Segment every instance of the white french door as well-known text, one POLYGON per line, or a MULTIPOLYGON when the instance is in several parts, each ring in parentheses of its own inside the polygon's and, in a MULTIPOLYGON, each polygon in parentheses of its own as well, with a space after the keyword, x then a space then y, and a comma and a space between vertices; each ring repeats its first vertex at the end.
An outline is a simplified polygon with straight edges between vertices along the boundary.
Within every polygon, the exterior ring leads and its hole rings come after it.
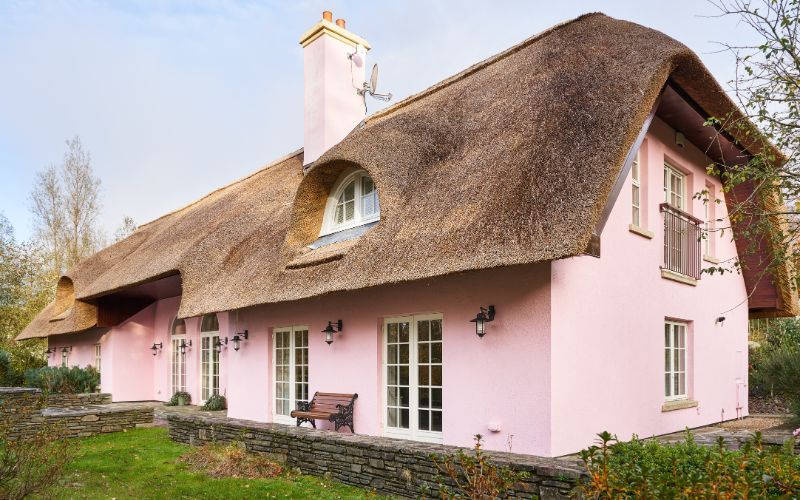
POLYGON ((186 376, 185 353, 181 353, 180 344, 185 341, 185 336, 172 336, 171 341, 171 370, 172 394, 186 391, 186 376))
POLYGON ((309 401, 308 366, 308 327, 303 326, 276 328, 273 332, 273 379, 274 383, 273 422, 295 424, 295 420, 288 415, 296 408, 296 401, 309 401))
POLYGON ((201 402, 205 402, 211 395, 219 394, 219 378, 220 360, 219 353, 215 345, 220 340, 219 332, 205 332, 201 334, 201 402))
POLYGON ((442 346, 442 315, 430 314, 391 318, 384 320, 383 378, 384 394, 384 431, 385 435, 425 441, 441 442, 443 425, 442 346))

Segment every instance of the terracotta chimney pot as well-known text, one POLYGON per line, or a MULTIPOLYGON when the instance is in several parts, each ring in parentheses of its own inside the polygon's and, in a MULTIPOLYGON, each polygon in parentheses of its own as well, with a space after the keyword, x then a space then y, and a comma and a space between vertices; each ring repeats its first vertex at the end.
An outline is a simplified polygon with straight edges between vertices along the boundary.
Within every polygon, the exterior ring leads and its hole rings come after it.
POLYGON ((323 19, 329 22, 333 22, 333 18, 332 13, 331 11, 323 11, 323 19))
POLYGON ((337 19, 336 21, 336 25, 341 28, 345 29, 345 25, 346 23, 345 19, 337 19))

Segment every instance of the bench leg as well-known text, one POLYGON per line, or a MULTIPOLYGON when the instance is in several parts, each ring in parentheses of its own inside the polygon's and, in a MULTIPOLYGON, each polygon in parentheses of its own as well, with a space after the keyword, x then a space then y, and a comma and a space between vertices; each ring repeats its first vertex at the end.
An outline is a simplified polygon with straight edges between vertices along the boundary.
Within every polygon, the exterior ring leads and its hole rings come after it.
POLYGON ((298 417, 296 417, 296 426, 299 427, 303 422, 307 422, 311 423, 313 428, 316 429, 316 427, 315 420, 313 419, 298 417))

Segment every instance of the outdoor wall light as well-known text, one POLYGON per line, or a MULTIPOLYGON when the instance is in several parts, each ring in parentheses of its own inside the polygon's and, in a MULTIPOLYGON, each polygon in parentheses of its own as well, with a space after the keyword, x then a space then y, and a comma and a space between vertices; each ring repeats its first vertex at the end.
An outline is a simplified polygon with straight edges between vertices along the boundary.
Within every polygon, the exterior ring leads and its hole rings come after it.
POLYGON ((329 345, 333 344, 334 338, 334 333, 342 333, 343 324, 341 319, 335 322, 329 321, 327 327, 321 332, 325 334, 325 342, 329 345))
POLYGON ((179 347, 180 353, 181 355, 185 355, 187 347, 191 347, 192 345, 192 341, 190 340, 186 341, 182 339, 180 344, 179 347))
POLYGON ((715 319, 715 325, 718 324, 720 324, 720 326, 724 326, 724 321, 726 320, 725 316, 720 316, 715 319))
POLYGON ((214 348, 215 346, 217 352, 220 353, 223 345, 227 345, 228 341, 228 337, 223 337, 225 338, 218 338, 218 339, 215 344, 214 342, 214 348))
POLYGON ((488 309, 481 307, 479 312, 474 319, 470 320, 470 322, 474 322, 476 325, 476 333, 479 338, 483 338, 486 332, 485 329, 485 324, 494 320, 495 316, 495 307, 491 304, 488 309))
POLYGON ((234 350, 237 351, 240 349, 240 342, 244 340, 247 340, 249 336, 248 330, 244 330, 244 332, 242 333, 237 333, 233 336, 231 340, 232 340, 234 346, 234 350))
POLYGON ((160 342, 158 343, 154 343, 150 349, 152 351, 152 355, 155 356, 157 355, 159 351, 163 348, 163 344, 164 343, 160 342))
POLYGON ((67 352, 71 352, 72 350, 72 346, 66 346, 61 348, 62 353, 67 352))
POLYGON ((50 356, 56 352, 56 349, 54 348, 48 347, 45 352, 45 355, 49 357, 50 356))

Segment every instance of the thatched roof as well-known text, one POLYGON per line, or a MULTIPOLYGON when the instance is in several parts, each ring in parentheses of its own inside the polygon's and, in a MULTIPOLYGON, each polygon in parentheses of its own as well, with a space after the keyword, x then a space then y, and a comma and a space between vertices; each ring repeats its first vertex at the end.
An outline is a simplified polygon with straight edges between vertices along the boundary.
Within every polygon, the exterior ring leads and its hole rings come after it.
MULTIPOLYGON (((722 117, 735 107, 694 53, 684 45, 657 31, 600 14, 588 14, 535 36, 373 116, 303 171, 302 152, 297 152, 182 209, 143 226, 130 237, 98 253, 68 272, 80 303, 179 271, 184 286, 179 314, 184 317, 260 304, 301 299, 328 293, 474 270, 559 259, 584 253, 626 155, 669 77, 710 113, 722 117), (356 165, 369 171, 380 192, 381 222, 357 239, 310 250, 306 248, 319 234, 325 199, 339 173, 356 165)), ((47 308, 19 338, 61 333, 94 326, 93 320, 50 322, 47 308)))

